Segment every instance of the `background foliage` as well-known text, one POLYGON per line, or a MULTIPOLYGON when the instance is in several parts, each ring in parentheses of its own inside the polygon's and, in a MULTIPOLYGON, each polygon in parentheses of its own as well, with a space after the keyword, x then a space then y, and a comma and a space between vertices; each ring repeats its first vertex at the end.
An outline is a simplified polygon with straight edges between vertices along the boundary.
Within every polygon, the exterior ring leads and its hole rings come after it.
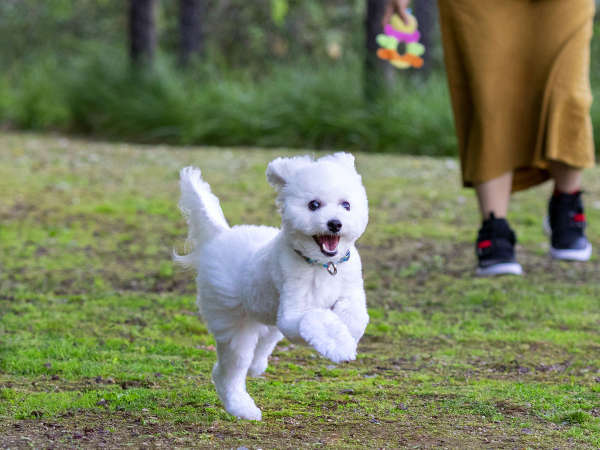
MULTIPOLYGON (((186 71, 177 65, 178 29, 178 1, 157 0, 158 53, 153 70, 132 71, 127 56, 127 2, 120 0, 52 0, 45 2, 30 0, 6 0, 0 3, 0 60, 4 69, 0 76, 0 127, 82 133, 100 137, 156 143, 334 148, 436 155, 454 155, 455 139, 438 37, 432 47, 432 69, 426 78, 422 73, 396 73, 395 80, 373 98, 365 99, 363 81, 365 0, 332 0, 325 2, 313 0, 206 0, 204 10, 204 53, 186 71)), ((598 43, 593 41, 593 82, 596 91, 598 75, 598 43)), ((592 116, 600 118, 600 109, 595 105, 592 116)))
MULTIPOLYGON (((204 9, 206 13, 204 23, 206 45, 209 49, 211 62, 219 62, 228 66, 262 68, 266 62, 271 64, 273 58, 289 61, 301 55, 321 57, 326 56, 328 47, 333 58, 338 54, 330 48, 335 44, 349 51, 361 45, 361 28, 365 2, 361 0, 331 0, 324 2, 313 0, 255 0, 251 2, 236 0, 206 0, 204 9)), ((86 51, 90 42, 123 48, 126 42, 127 2, 120 0, 51 0, 44 2, 33 0, 5 0, 0 5, 0 34, 2 38, 0 57, 9 62, 38 57, 49 52, 67 58, 86 51)), ((177 17, 178 1, 157 0, 156 15, 160 49, 169 54, 175 53, 177 45, 177 17)))

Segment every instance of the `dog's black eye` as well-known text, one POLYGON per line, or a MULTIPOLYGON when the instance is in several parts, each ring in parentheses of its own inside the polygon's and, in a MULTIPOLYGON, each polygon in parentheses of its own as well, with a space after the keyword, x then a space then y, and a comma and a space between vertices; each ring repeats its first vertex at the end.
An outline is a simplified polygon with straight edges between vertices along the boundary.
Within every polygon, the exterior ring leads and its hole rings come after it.
POLYGON ((308 203, 308 208, 312 211, 314 211, 320 208, 321 204, 318 200, 313 200, 308 203))
POLYGON ((348 211, 350 210, 350 203, 346 201, 343 201, 341 204, 342 207, 348 211))

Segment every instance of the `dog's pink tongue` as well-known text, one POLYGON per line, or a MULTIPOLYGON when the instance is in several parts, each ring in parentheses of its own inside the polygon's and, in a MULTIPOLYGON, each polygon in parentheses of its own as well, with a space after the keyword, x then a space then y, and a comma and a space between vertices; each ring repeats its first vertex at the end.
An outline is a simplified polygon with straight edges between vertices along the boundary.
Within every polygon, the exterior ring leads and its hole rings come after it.
POLYGON ((330 252, 334 252, 337 248, 339 241, 339 236, 324 236, 322 239, 322 243, 326 250, 330 252))

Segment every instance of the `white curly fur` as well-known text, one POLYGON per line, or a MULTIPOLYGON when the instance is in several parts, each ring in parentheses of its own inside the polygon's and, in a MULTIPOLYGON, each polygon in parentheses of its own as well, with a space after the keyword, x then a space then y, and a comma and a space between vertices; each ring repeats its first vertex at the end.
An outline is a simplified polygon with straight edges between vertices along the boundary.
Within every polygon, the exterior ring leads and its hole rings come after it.
POLYGON ((354 157, 346 153, 338 153, 315 160, 309 157, 279 158, 269 164, 266 175, 268 180, 278 192, 277 202, 282 218, 282 228, 245 225, 229 227, 217 199, 203 180, 199 169, 188 167, 180 172, 181 201, 180 206, 188 222, 190 254, 173 256, 178 263, 195 269, 197 274, 197 303, 209 329, 216 337, 218 358, 212 376, 218 394, 227 412, 244 419, 261 420, 261 412, 246 391, 245 380, 247 375, 258 376, 266 370, 269 356, 278 341, 285 337, 294 342, 305 342, 336 363, 355 359, 357 344, 365 330, 368 320, 360 257, 354 245, 356 240, 365 230, 368 220, 367 197, 359 175, 354 168, 354 157), (312 236, 331 233, 327 223, 335 219, 342 223, 336 256, 326 256, 312 236), (320 264, 310 264, 298 253, 322 263, 338 261, 349 250, 351 259, 338 265, 338 274, 332 277, 320 264), (318 200, 320 207, 314 211, 307 206, 313 200, 318 200))

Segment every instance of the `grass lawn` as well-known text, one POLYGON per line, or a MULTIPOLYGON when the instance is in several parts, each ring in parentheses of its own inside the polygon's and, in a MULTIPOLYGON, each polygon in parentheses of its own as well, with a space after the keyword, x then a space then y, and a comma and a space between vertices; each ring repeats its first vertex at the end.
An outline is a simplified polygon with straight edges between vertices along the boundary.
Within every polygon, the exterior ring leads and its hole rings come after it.
MULTIPOLYGON (((527 275, 522 278, 474 279, 474 241, 478 220, 473 193, 459 187, 459 170, 455 160, 360 154, 356 158, 370 197, 370 224, 359 242, 371 319, 355 362, 334 365, 309 348, 280 342, 264 377, 248 380, 248 389, 263 412, 263 422, 238 421, 223 411, 208 376, 215 359, 214 342, 195 310, 193 274, 176 269, 169 259, 172 247, 182 248, 187 228, 177 209, 177 172, 183 165, 199 165, 219 198, 230 223, 278 224, 273 192, 264 177, 267 161, 291 151, 200 148, 174 148, 95 143, 58 137, 6 134, 0 136, 0 447, 56 447, 139 446, 247 448, 344 447, 593 448, 600 447, 600 261, 596 255, 588 264, 556 263, 547 258, 548 244, 541 227, 550 186, 515 195, 510 218, 519 238, 518 253, 527 275)), ((585 174, 589 236, 600 251, 600 169, 585 174)))

